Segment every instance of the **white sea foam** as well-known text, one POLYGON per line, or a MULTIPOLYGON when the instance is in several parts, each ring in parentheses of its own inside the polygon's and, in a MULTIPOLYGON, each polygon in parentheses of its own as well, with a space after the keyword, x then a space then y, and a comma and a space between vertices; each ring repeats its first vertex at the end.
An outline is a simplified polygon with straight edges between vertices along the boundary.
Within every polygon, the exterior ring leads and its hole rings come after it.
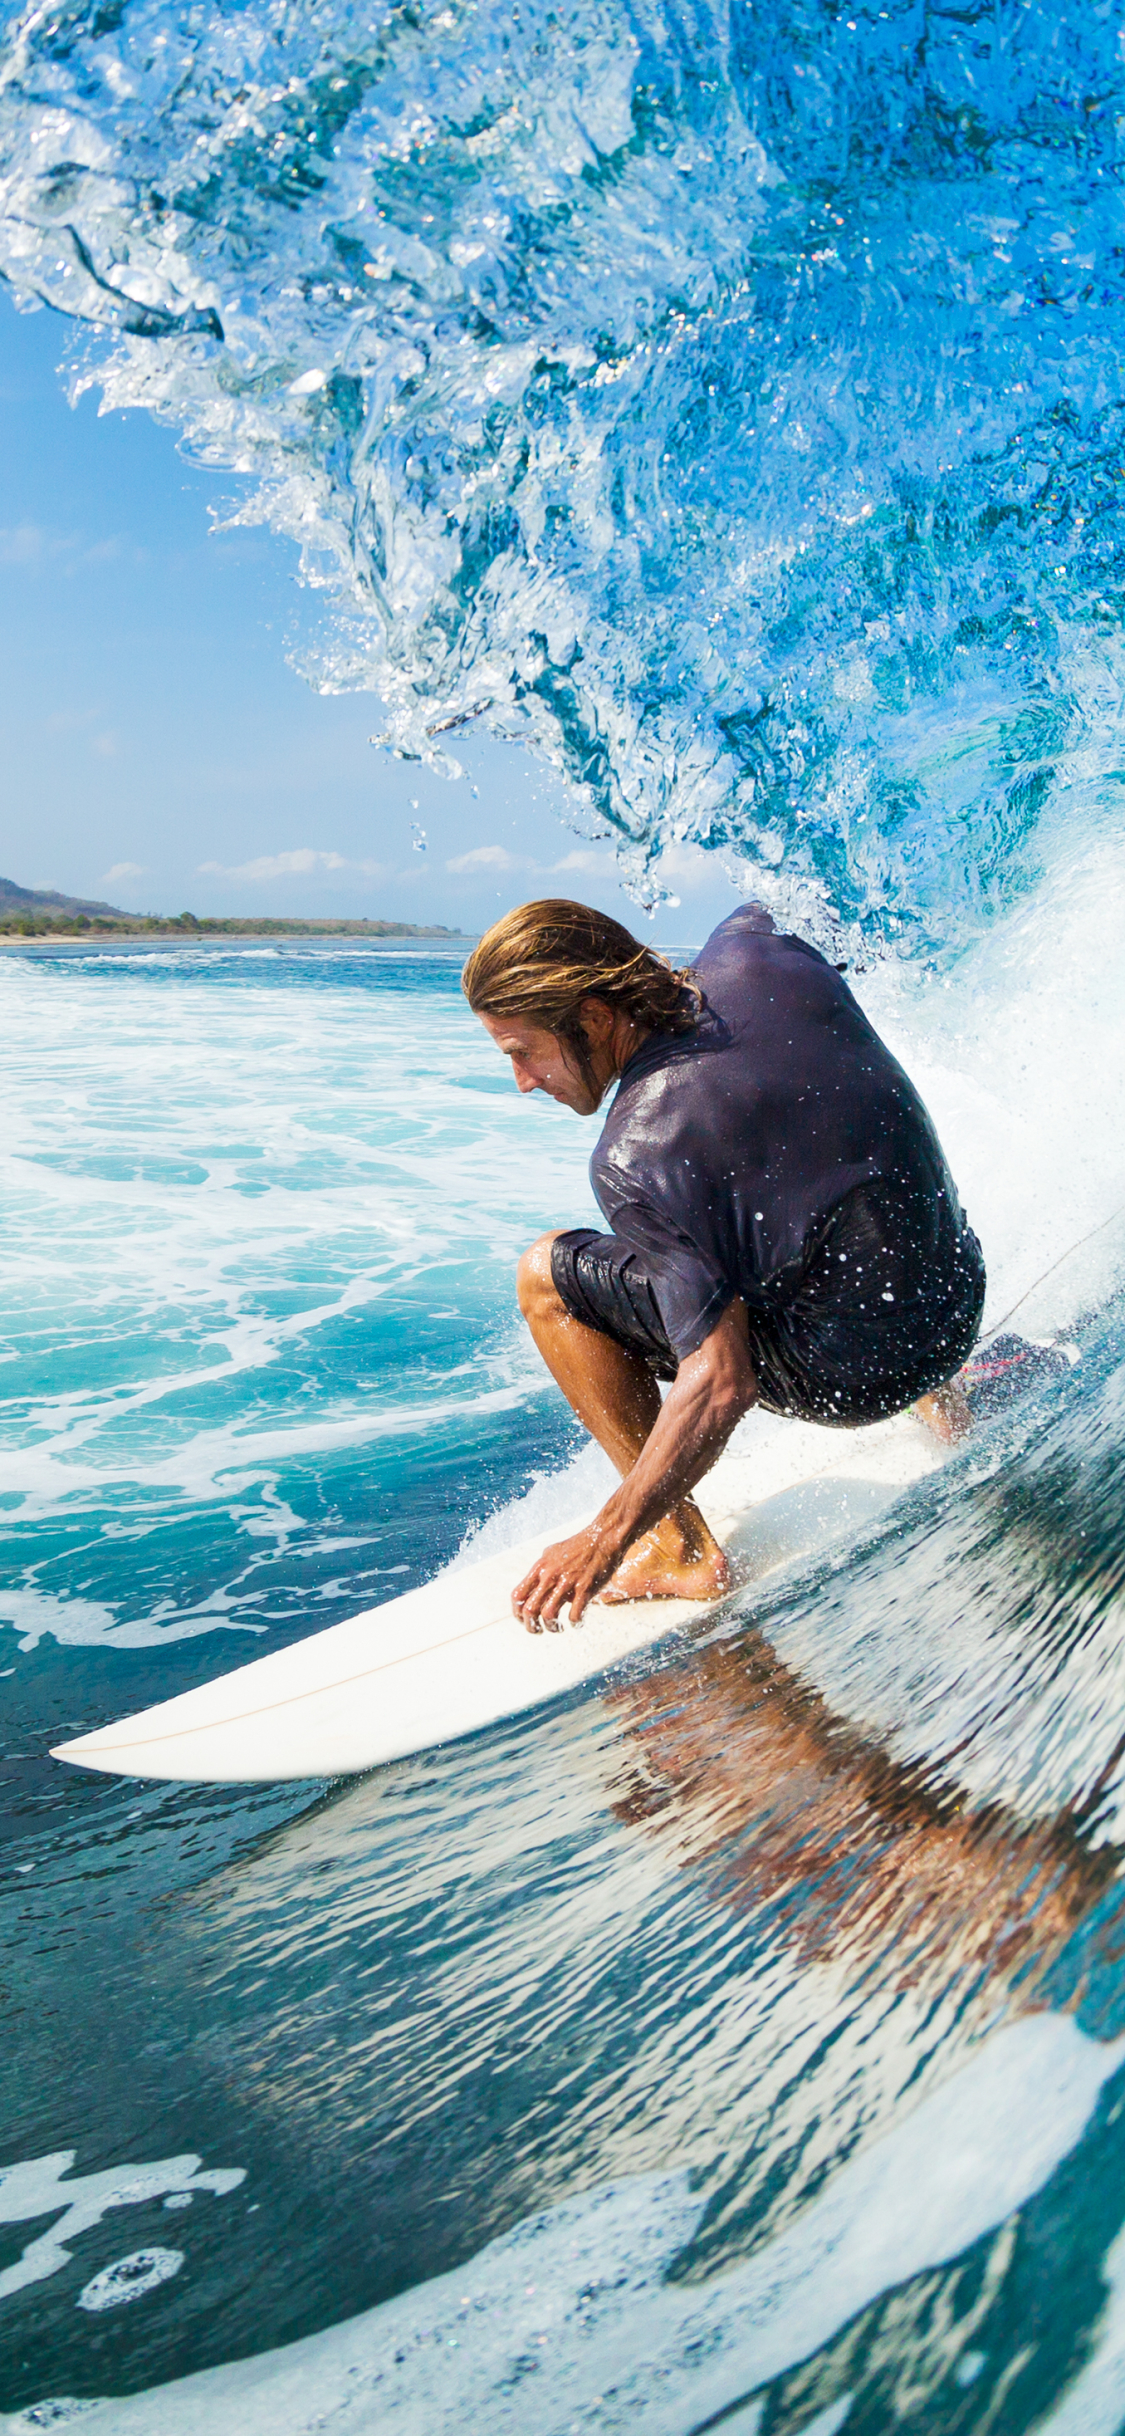
MULTIPOLYGON (((272 1428, 254 1429, 233 1421, 216 1430, 198 1429, 172 1453, 157 1460, 134 1461, 126 1475, 132 1486, 229 1501, 254 1487, 274 1491, 279 1470, 301 1457, 423 1435, 446 1423, 469 1424, 474 1417, 509 1410, 526 1400, 526 1381, 519 1379, 474 1395, 459 1397, 436 1393, 427 1403, 396 1405, 366 1414, 361 1410, 316 1420, 280 1421, 272 1428)), ((25 1496, 24 1520, 51 1511, 63 1496, 98 1495, 108 1486, 104 1463, 79 1461, 71 1450, 97 1432, 98 1420, 86 1413, 75 1427, 31 1449, 10 1451, 0 1462, 0 1482, 25 1496)), ((244 1527, 268 1532, 298 1527, 299 1517, 280 1507, 273 1514, 246 1516, 244 1527)), ((140 1404, 157 1400, 155 1391, 136 1400, 140 1404)))
MULTIPOLYGON (((701 2210, 685 2175, 676 2172, 588 2192, 524 2222, 465 2265, 327 2333, 138 2395, 103 2402, 88 2424, 125 2436, 210 2436, 216 2425, 238 2426, 239 2436, 312 2436, 312 2430, 452 2436, 467 2427, 530 2436, 641 2429, 649 2436, 682 2436, 739 2405, 752 2413, 754 2392, 814 2353, 879 2295, 946 2261, 998 2228, 1040 2190, 1082 2136, 1104 2082, 1122 2060, 1125 2042, 1100 2047, 1064 2017, 1037 2015, 993 2035, 960 2070, 849 2162, 765 2247, 704 2283, 667 2280, 667 2267, 691 2237, 701 2210)), ((28 2436, 33 2422, 25 2412, 0 2421, 3 2436, 28 2436)))
POLYGON ((221 2197, 238 2187, 245 2179, 245 2168, 209 2169, 200 2173, 201 2157, 187 2154, 143 2165, 125 2165, 70 2179, 76 2152, 69 2150, 0 2167, 0 2224, 14 2225, 55 2213, 59 2220, 25 2247, 20 2258, 0 2273, 0 2300, 58 2273, 73 2257, 68 2245, 100 2223, 109 2211, 137 2204, 150 2204, 167 2193, 190 2195, 202 2190, 221 2197))
POLYGON ((105 2267, 85 2285, 78 2297, 77 2306, 91 2314, 99 2314, 128 2305, 177 2275, 185 2262, 185 2253, 160 2247, 153 2247, 129 2254, 105 2267))
POLYGON ((216 1592, 194 1609, 185 1611, 165 1601, 144 1619, 121 1619, 112 1606, 75 1595, 60 1596, 31 1587, 0 1587, 0 1620, 14 1627, 20 1652, 32 1652, 46 1636, 60 1646, 104 1646, 122 1651, 157 1647, 208 1634, 221 1627, 255 1634, 265 1629, 265 1622, 237 1610, 235 1599, 216 1592))

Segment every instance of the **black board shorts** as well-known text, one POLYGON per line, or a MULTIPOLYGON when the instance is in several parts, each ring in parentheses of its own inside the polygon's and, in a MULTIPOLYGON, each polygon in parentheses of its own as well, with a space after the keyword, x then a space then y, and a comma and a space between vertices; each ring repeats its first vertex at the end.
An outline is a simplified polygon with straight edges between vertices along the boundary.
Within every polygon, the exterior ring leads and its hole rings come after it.
MULTIPOLYGON (((852 1426, 889 1417, 947 1382, 966 1360, 978 1333, 985 1295, 985 1267, 979 1243, 969 1227, 953 1224, 946 1204, 894 1180, 858 1187, 837 1206, 818 1235, 799 1274, 747 1303, 750 1352, 762 1406, 771 1411, 823 1423, 852 1426)), ((674 1380, 679 1365, 660 1318, 658 1278, 640 1254, 614 1236, 582 1228, 559 1234, 552 1246, 552 1275, 569 1315, 640 1355, 659 1379, 674 1380)))

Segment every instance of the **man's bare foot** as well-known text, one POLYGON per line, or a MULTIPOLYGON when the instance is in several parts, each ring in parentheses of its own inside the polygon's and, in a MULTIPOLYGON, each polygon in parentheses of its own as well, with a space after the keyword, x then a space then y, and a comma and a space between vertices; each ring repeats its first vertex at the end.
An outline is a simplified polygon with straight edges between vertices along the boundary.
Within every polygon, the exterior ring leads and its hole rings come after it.
POLYGON ((942 1445, 953 1445, 967 1435, 972 1426, 972 1415, 968 1399, 955 1378, 942 1388, 919 1399, 913 1408, 916 1415, 942 1445))
POLYGON ((637 1541, 597 1596, 600 1602, 614 1604, 644 1599, 671 1598, 710 1600, 721 1596, 730 1585, 730 1570, 725 1554, 694 1505, 688 1505, 668 1517, 637 1541))

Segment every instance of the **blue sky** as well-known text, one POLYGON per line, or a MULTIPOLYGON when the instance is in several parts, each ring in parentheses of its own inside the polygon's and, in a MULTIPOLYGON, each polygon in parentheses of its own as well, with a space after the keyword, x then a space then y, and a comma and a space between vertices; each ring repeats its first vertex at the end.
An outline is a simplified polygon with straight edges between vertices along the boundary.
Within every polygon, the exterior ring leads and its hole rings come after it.
POLYGON ((480 929, 508 905, 535 894, 573 894, 605 906, 648 937, 698 939, 737 899, 704 857, 680 857, 671 880, 682 908, 662 911, 653 928, 617 885, 613 858, 565 827, 563 788, 528 755, 478 734, 456 746, 467 777, 453 783, 371 749, 380 709, 376 696, 320 697, 290 668, 286 656, 319 613, 296 579, 296 550, 259 530, 212 534, 208 509, 235 501, 237 482, 182 459, 172 434, 140 414, 99 415, 91 393, 72 411, 58 368, 71 347, 69 324, 47 310, 22 315, 0 294, 0 638, 5 676, 0 764, 0 872, 22 884, 103 897, 130 908, 177 913, 369 914, 480 929))

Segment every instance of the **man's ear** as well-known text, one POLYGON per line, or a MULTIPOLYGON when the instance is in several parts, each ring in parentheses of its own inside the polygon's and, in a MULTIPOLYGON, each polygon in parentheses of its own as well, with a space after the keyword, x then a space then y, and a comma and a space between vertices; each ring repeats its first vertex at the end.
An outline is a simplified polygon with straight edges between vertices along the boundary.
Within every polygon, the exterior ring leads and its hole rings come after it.
POLYGON ((582 1030, 589 1049, 595 1050, 606 1045, 612 1035, 616 1021, 614 1010, 606 1000, 592 996, 581 1001, 578 1012, 582 1030))

